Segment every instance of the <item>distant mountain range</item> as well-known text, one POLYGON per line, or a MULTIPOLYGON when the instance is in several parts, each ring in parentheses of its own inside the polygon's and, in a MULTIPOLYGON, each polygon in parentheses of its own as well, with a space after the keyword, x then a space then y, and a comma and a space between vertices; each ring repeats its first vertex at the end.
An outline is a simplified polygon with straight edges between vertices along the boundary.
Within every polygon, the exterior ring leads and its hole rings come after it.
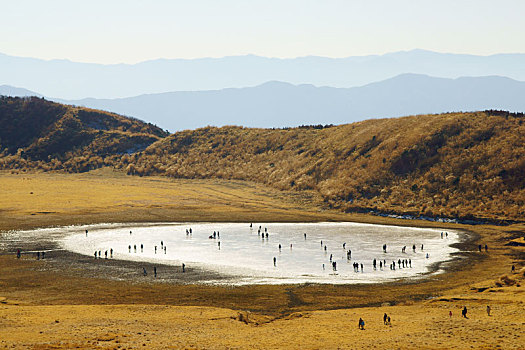
MULTIPOLYGON (((190 129, 207 126, 239 125, 253 127, 283 127, 318 124, 342 124, 371 118, 386 117, 396 117, 408 115, 492 109, 500 109, 512 111, 525 111, 525 83, 507 78, 494 76, 482 77, 466 77, 454 79, 438 78, 413 74, 404 74, 393 78, 359 87, 351 88, 316 87, 312 85, 296 85, 280 82, 269 82, 255 87, 202 91, 186 91, 144 95, 119 99, 92 99, 73 100, 51 99, 58 102, 99 109, 135 117, 160 126, 171 131, 190 129)), ((0 94, 14 95, 5 92, 17 92, 16 96, 37 94, 27 90, 1 86, 0 94)))
POLYGON ((0 53, 0 84, 24 87, 48 96, 66 99, 77 99, 89 97, 100 98, 118 98, 146 94, 176 91, 217 90, 225 88, 255 86, 271 81, 282 81, 294 84, 309 84, 345 88, 359 86, 391 78, 403 73, 414 73, 447 78, 457 78, 463 76, 482 76, 497 75, 525 81, 525 54, 501 54, 486 56, 438 53, 424 50, 412 50, 381 55, 359 56, 343 58, 331 58, 311 56, 287 59, 271 58, 250 55, 217 58, 181 59, 160 59, 134 64, 93 64, 72 62, 67 60, 47 60, 9 56, 0 53))

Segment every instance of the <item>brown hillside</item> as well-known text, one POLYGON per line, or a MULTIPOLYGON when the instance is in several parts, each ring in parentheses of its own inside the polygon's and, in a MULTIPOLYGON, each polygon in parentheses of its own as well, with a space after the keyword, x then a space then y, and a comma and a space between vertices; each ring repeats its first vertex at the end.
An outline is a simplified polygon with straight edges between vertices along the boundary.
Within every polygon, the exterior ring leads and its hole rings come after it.
POLYGON ((158 174, 184 178, 218 178, 250 180, 267 184, 283 189, 312 189, 320 192, 330 206, 350 211, 368 210, 458 218, 523 219, 525 212, 525 126, 523 115, 489 111, 487 112, 415 116, 393 119, 370 120, 352 124, 326 128, 252 129, 239 127, 207 128, 176 133, 151 145, 143 152, 123 157, 119 166, 126 167, 128 173, 142 175, 158 174))
POLYGON ((0 97, 0 169, 53 170, 81 172, 104 166, 122 168, 132 175, 164 175, 180 178, 217 178, 247 180, 271 185, 279 189, 312 190, 319 192, 329 206, 347 211, 371 211, 468 219, 523 220, 525 212, 525 118, 522 114, 494 111, 415 116, 393 119, 370 120, 352 124, 330 127, 305 127, 286 129, 252 129, 239 127, 207 128, 180 132, 170 135, 154 125, 110 113, 58 104, 37 98, 16 98, 0 97))
POLYGON ((111 113, 63 105, 35 97, 23 98, 0 97, 0 169, 32 169, 55 170, 63 169, 72 172, 78 172, 113 164, 120 155, 142 150, 154 142, 167 135, 162 129, 135 119, 128 118, 111 113))

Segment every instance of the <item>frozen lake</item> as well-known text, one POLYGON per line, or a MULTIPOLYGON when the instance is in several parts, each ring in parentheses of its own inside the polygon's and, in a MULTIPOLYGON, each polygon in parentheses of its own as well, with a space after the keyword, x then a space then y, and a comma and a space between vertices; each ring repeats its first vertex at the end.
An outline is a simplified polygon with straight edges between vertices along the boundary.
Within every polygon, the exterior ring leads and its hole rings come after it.
POLYGON ((113 259, 129 260, 180 266, 183 262, 188 267, 195 267, 232 276, 231 283, 238 284, 264 283, 269 284, 298 283, 367 283, 382 282, 403 278, 419 278, 430 273, 442 272, 443 263, 452 260, 451 254, 458 251, 450 245, 459 242, 460 232, 449 230, 405 227, 342 222, 337 223, 254 223, 252 228, 249 223, 182 223, 127 226, 112 224, 68 228, 69 234, 58 239, 60 246, 74 252, 91 256, 100 250, 102 258, 113 249, 113 259), (358 272, 354 271, 354 262, 359 264, 358 272), (386 254, 383 250, 383 244, 387 245, 386 254), (395 261, 395 271, 390 267, 395 261), (261 235, 268 232, 268 238, 261 235), (380 268, 380 262, 387 264, 380 268), (377 266, 373 268, 374 258, 377 266), (332 262, 336 262, 335 271, 332 262))

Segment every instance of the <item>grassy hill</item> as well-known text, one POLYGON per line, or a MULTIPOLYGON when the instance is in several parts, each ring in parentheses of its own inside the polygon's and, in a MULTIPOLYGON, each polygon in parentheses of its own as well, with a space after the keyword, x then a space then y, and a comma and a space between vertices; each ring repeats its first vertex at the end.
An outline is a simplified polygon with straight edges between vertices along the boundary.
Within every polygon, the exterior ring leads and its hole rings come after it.
POLYGON ((346 211, 371 211, 468 219, 523 220, 525 213, 525 115, 498 111, 412 116, 403 118, 372 120, 339 126, 280 129, 259 129, 236 127, 211 127, 168 134, 151 124, 105 112, 61 105, 40 99, 0 98, 0 169, 35 169, 80 172, 103 166, 125 169, 129 175, 162 175, 178 178, 217 178, 247 180, 269 185, 279 189, 312 190, 320 194, 328 206, 346 211))
POLYGON ((371 120, 345 125, 323 128, 310 127, 287 129, 252 129, 239 127, 207 128, 176 133, 153 144, 142 153, 123 157, 120 166, 125 166, 129 174, 149 175, 156 174, 186 178, 220 178, 250 180, 271 185, 280 189, 317 190, 331 207, 349 211, 376 211, 459 218, 522 219, 525 213, 525 120, 524 115, 491 111, 475 113, 458 113, 416 116, 392 119, 371 120))
POLYGON ((107 165, 111 165, 123 154, 133 153, 142 150, 159 139, 169 134, 153 125, 111 113, 59 104, 35 97, 25 98, 0 97, 0 169, 24 169, 63 170, 71 172, 81 172, 107 165))

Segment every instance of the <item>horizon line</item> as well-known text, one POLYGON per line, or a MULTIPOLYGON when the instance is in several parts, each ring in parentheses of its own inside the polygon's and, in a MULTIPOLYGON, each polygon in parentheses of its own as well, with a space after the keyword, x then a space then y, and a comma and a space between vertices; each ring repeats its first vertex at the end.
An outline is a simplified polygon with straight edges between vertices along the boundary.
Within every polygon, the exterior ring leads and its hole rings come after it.
POLYGON ((489 57, 503 55, 524 55, 525 52, 503 52, 488 54, 476 54, 456 52, 444 52, 418 48, 404 50, 392 51, 376 54, 369 54, 345 56, 336 57, 317 55, 313 54, 301 56, 286 57, 268 56, 260 55, 251 53, 243 54, 236 54, 220 56, 206 56, 189 58, 177 57, 172 58, 160 57, 143 60, 132 63, 121 62, 115 63, 107 63, 78 61, 66 58, 45 58, 30 56, 21 56, 0 52, 0 56, 5 56, 24 59, 31 59, 49 62, 55 62, 59 61, 80 64, 111 66, 126 65, 131 66, 158 61, 185 61, 208 60, 216 60, 229 58, 253 57, 276 60, 289 60, 313 58, 336 60, 341 60, 353 58, 366 58, 379 57, 397 54, 418 52, 445 55, 468 56, 479 57, 489 57))

